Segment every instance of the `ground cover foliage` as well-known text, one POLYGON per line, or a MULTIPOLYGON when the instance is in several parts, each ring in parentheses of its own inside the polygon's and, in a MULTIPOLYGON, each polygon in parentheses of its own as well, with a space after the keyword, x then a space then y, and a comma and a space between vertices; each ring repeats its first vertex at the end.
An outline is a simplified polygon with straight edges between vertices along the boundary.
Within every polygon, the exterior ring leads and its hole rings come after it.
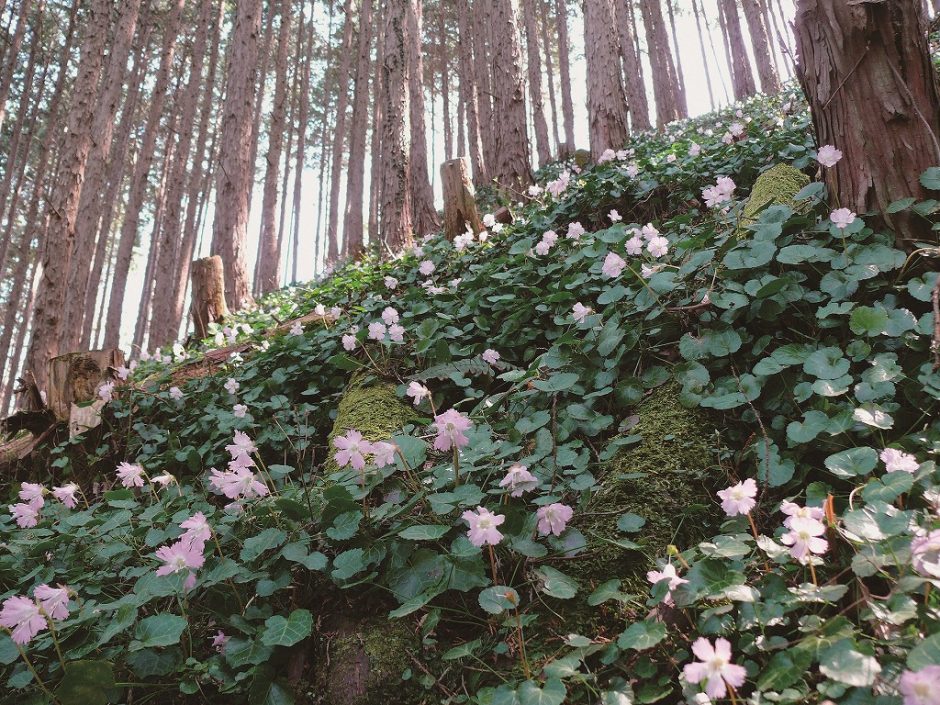
MULTIPOLYGON (((599 165, 556 164, 538 174, 542 189, 527 204, 507 203, 515 222, 452 243, 437 235, 389 262, 370 255, 317 281, 277 291, 206 340, 143 360, 109 396, 103 428, 57 447, 27 479, 49 488, 77 485, 74 509, 47 492, 33 519, 0 513, 1 597, 33 596, 37 585, 68 586, 67 617, 36 619, 27 644, 0 635, 2 702, 156 702, 437 702, 499 704, 702 702, 703 698, 764 702, 911 703, 940 687, 938 481, 940 375, 930 348, 936 247, 901 252, 877 214, 859 214, 842 229, 832 221, 805 105, 793 91, 641 135, 599 165), (398 446, 393 461, 356 468, 336 460, 336 439, 351 431, 398 446), (780 163, 805 174, 807 185, 747 211, 747 197, 761 173, 780 163), (360 648, 376 666, 367 697, 343 700, 343 652, 360 648), (780 506, 789 500, 826 526, 800 554, 780 506), (459 449, 437 450, 435 416, 453 409, 471 422, 459 449), (474 545, 465 514, 481 507, 503 517, 496 545, 474 545), (185 375, 186 363, 231 343, 241 346, 209 375, 185 375), (755 500, 732 511, 715 493, 751 480, 755 500), (271 327, 320 307, 328 319, 271 336, 271 327), (156 554, 200 530, 199 556, 156 554), (541 526, 545 509, 559 503, 573 510, 558 531, 541 526), (728 176, 737 188, 711 208, 702 195, 728 176), (505 477, 520 464, 534 477, 516 497, 505 477), (180 527, 201 512, 206 526, 180 527), (419 384, 433 395, 412 401, 419 384)), ((932 219, 940 203, 907 200, 891 205, 932 219)), ((7 486, 9 504, 40 504, 27 487, 7 486)), ((940 169, 923 174, 924 186, 940 189, 940 169)))

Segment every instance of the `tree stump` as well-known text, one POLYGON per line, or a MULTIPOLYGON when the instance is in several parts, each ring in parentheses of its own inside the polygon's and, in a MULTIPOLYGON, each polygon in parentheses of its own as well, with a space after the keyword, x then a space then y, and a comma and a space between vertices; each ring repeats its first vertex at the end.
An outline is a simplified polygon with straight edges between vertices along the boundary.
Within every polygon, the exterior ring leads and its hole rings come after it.
POLYGON ((115 349, 106 349, 83 352, 75 352, 53 358, 49 363, 48 374, 47 404, 58 422, 71 422, 74 415, 82 417, 81 425, 87 429, 91 420, 86 412, 73 411, 73 407, 98 400, 98 391, 101 385, 113 380, 111 369, 125 365, 122 351, 115 349))
POLYGON ((470 228, 475 235, 484 229, 475 203, 475 190, 472 183, 470 161, 466 156, 443 162, 440 169, 444 204, 444 230, 446 236, 450 241, 470 228))
POLYGON ((195 260, 192 264, 191 280, 192 284, 192 294, 191 315, 197 340, 209 336, 208 329, 210 323, 223 321, 229 314, 225 298, 225 286, 223 261, 217 254, 206 258, 195 260))

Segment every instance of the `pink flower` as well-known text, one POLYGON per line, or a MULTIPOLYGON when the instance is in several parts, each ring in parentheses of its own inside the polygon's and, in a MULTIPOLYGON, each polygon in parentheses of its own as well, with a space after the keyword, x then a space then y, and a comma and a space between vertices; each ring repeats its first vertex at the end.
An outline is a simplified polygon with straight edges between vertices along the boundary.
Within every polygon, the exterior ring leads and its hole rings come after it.
POLYGON ((728 131, 735 137, 740 137, 744 132, 744 126, 738 122, 733 122, 728 131))
POLYGON ((460 448, 468 445, 468 438, 462 434, 473 426, 472 421, 465 415, 453 409, 449 409, 445 412, 434 417, 434 424, 437 434, 434 444, 434 448, 440 451, 446 451, 452 448, 460 448))
POLYGON ((630 239, 626 241, 625 246, 627 254, 634 256, 642 254, 644 244, 643 240, 635 229, 634 234, 630 239))
POLYGON ((389 336, 392 341, 398 343, 402 343, 404 339, 405 328, 397 323, 391 325, 388 329, 389 336))
POLYGON ((492 228, 497 222, 494 215, 490 213, 488 213, 483 216, 482 222, 486 228, 492 228))
POLYGON ((625 172, 630 178, 636 178, 639 172, 639 166, 635 163, 631 163, 626 167, 625 172))
POLYGON ((399 322, 399 315, 398 311, 394 308, 389 306, 384 309, 381 316, 383 320, 387 325, 391 325, 399 322))
POLYGON ((233 459, 241 459, 250 460, 250 455, 257 452, 257 447, 246 433, 241 431, 235 431, 232 444, 226 446, 226 449, 230 454, 233 459))
POLYGON ((817 161, 824 167, 830 168, 836 165, 841 159, 843 155, 841 151, 832 145, 825 145, 817 151, 817 161))
POLYGON ((383 281, 385 285, 389 290, 393 290, 397 287, 399 283, 397 279, 391 276, 385 276, 383 281))
POLYGON ((343 348, 347 351, 351 351, 355 349, 357 344, 357 340, 355 335, 349 333, 342 336, 342 342, 343 348))
POLYGON ((212 531, 203 512, 197 512, 191 517, 183 521, 179 526, 186 532, 181 536, 195 542, 207 542, 211 537, 212 531))
POLYGON ((180 401, 184 396, 184 395, 181 389, 177 386, 174 386, 169 389, 169 397, 175 401, 180 401))
POLYGON ((111 380, 99 386, 98 391, 98 396, 103 402, 108 403, 112 401, 114 388, 114 384, 111 380))
POLYGON ((482 354, 482 359, 486 362, 491 365, 495 365, 500 359, 500 354, 496 351, 492 349, 486 349, 482 354))
POLYGON ((652 240, 661 235, 656 227, 651 224, 653 223, 648 223, 644 226, 643 226, 640 232, 644 240, 648 242, 652 241, 652 240))
POLYGON ((21 488, 18 494, 19 498, 36 509, 41 509, 44 504, 44 500, 43 496, 46 491, 42 484, 34 483, 22 483, 21 488))
POLYGON ((201 568, 205 563, 203 543, 186 538, 160 548, 156 552, 156 557, 165 563, 156 572, 158 577, 201 568))
POLYGON ((737 187, 731 178, 722 176, 717 179, 715 186, 708 187, 702 190, 702 194, 708 207, 713 207, 730 200, 734 191, 737 187))
POLYGON ((428 387, 412 380, 409 384, 406 395, 413 398, 414 405, 416 406, 420 403, 422 399, 426 398, 431 399, 432 394, 428 387))
POLYGON ((214 468, 210 468, 210 485, 221 491, 225 496, 231 499, 237 499, 241 497, 249 498, 268 495, 269 491, 267 487, 257 479, 256 475, 246 467, 235 464, 235 470, 220 472, 214 468))
POLYGON ((169 473, 165 473, 151 478, 151 483, 161 486, 161 488, 165 488, 171 484, 176 483, 176 479, 175 476, 169 473))
POLYGON ((9 509, 11 514, 20 528, 31 528, 37 526, 39 515, 39 511, 34 507, 25 503, 17 503, 13 505, 9 505, 9 509))
POLYGON ((420 263, 419 268, 419 272, 424 276, 429 276, 435 271, 436 267, 433 262, 429 260, 425 260, 420 263))
POLYGON ((248 410, 247 406, 243 404, 237 404, 233 406, 232 413, 235 418, 244 418, 248 410))
POLYGON ((560 537, 573 515, 573 509, 566 505, 559 503, 555 503, 538 508, 536 513, 538 521, 537 528, 539 533, 543 535, 553 534, 560 537))
POLYGON ((36 602, 24 596, 16 595, 5 600, 0 611, 0 625, 12 630, 12 639, 17 644, 23 645, 27 643, 37 634, 48 627, 46 619, 42 615, 36 602))
POLYGON ((605 259, 602 268, 602 272, 605 276, 613 278, 618 277, 626 266, 625 260, 614 252, 610 252, 605 259))
POLYGON ((840 208, 832 211, 830 215, 830 220, 836 228, 842 230, 855 221, 856 214, 847 208, 840 208))
POLYGON ((647 248, 650 254, 658 258, 664 256, 668 251, 668 240, 662 236, 658 236, 649 241, 647 248))
POLYGON ((616 157, 616 152, 612 149, 609 148, 604 150, 597 160, 597 164, 601 164, 605 163, 609 161, 613 161, 616 157))
POLYGON ((227 392, 231 395, 235 395, 238 390, 240 386, 239 382, 233 378, 228 378, 228 379, 224 386, 227 392))
POLYGON ((813 555, 823 555, 828 549, 828 542, 821 537, 825 534, 826 529, 823 523, 815 519, 798 517, 791 517, 789 525, 790 531, 781 537, 781 542, 791 547, 790 552, 793 558, 804 565, 809 563, 813 555))
POLYGON ((579 240, 581 236, 585 233, 585 229, 583 227, 580 222, 574 222, 569 224, 567 231, 566 238, 574 240, 579 240))
POLYGON ((116 470, 117 477, 121 480, 122 484, 125 488, 140 487, 144 486, 144 470, 141 465, 124 462, 119 464, 116 470))
POLYGON ((212 639, 212 646, 219 654, 224 653, 225 647, 230 638, 220 629, 212 639))
POLYGON ((499 486, 510 489, 510 496, 515 497, 521 497, 524 492, 531 491, 537 488, 539 483, 536 477, 529 472, 526 466, 519 464, 514 464, 509 469, 505 477, 500 481, 499 486))
POLYGON ((345 436, 338 436, 333 439, 333 445, 338 449, 333 458, 340 468, 349 465, 356 470, 363 470, 366 466, 364 455, 373 451, 370 442, 364 441, 361 432, 350 429, 345 436))
POLYGON ((695 157, 699 155, 701 151, 701 146, 698 144, 693 142, 690 146, 687 154, 691 157, 695 157))
POLYGON ((79 488, 75 483, 70 483, 61 487, 54 487, 52 493, 54 497, 68 508, 73 508, 77 505, 76 494, 79 488))
POLYGON ((578 301, 572 308, 572 314, 575 322, 581 324, 592 311, 590 307, 585 306, 578 301))
POLYGON ((796 519, 809 519, 817 521, 821 521, 824 517, 824 510, 820 507, 801 507, 794 502, 785 501, 781 504, 780 511, 789 517, 784 521, 784 527, 791 528, 792 522, 796 519))
POLYGON ((551 245, 543 240, 534 245, 534 251, 537 255, 542 256, 547 255, 551 249, 551 245))
POLYGON ((717 493, 718 497, 722 500, 722 508, 729 517, 748 514, 756 505, 756 501, 757 487, 756 483, 751 477, 744 481, 717 493))
POLYGON ((616 223, 617 222, 622 221, 622 217, 616 209, 612 209, 608 214, 608 216, 612 223, 616 223))
POLYGON ((904 671, 899 680, 898 686, 903 699, 903 705, 938 705, 940 701, 940 665, 928 665, 917 671, 904 671))
POLYGON ((685 665, 683 671, 688 682, 694 684, 706 680, 705 691, 709 698, 715 699, 725 697, 727 693, 727 686, 737 688, 745 684, 746 672, 742 666, 732 664, 730 643, 724 638, 716 639, 714 648, 707 638, 699 637, 692 645, 692 651, 700 661, 685 665))
POLYGON ((373 464, 378 468, 382 468, 394 464, 396 447, 394 443, 380 441, 371 444, 371 448, 373 455, 373 464))
POLYGON ((496 515, 479 505, 476 512, 468 510, 462 513, 462 518, 469 524, 468 537, 473 545, 479 547, 486 545, 498 545, 504 536, 495 528, 504 523, 505 515, 496 515))
POLYGON ((39 606, 46 616, 58 621, 66 619, 69 615, 68 605, 69 597, 69 589, 61 584, 58 587, 54 588, 46 584, 41 584, 34 589, 34 596, 39 602, 39 606))
POLYGON ((880 454, 880 458, 885 465, 887 472, 904 472, 913 473, 917 471, 920 465, 914 456, 894 448, 885 448, 880 454))
POLYGON ((664 580, 669 580, 668 589, 663 601, 667 605, 673 605, 674 603, 671 592, 682 584, 688 583, 689 581, 678 576, 674 565, 669 563, 664 566, 662 571, 648 571, 647 576, 647 580, 654 585, 664 580))
POLYGON ((926 577, 940 579, 940 528, 923 535, 915 537, 911 543, 911 554, 912 566, 916 572, 926 577))
POLYGON ((387 329, 384 323, 378 321, 370 323, 368 327, 368 338, 378 341, 383 341, 386 335, 387 329))
POLYGON ((295 321, 291 327, 289 331, 289 335, 294 337, 298 336, 302 336, 304 332, 303 327, 300 321, 295 321))
POLYGON ((557 179, 547 184, 546 189, 557 199, 567 189, 570 181, 570 172, 566 171, 562 172, 557 179))

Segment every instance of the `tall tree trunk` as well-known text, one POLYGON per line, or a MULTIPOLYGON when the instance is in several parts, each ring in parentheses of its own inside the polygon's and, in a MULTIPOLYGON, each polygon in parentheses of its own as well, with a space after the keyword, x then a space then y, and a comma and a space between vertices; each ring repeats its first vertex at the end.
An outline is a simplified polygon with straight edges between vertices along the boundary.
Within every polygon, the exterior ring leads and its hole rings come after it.
POLYGON ((673 84, 676 88, 675 100, 678 111, 681 118, 685 118, 688 114, 687 101, 683 69, 681 59, 681 55, 676 27, 675 16, 673 5, 673 0, 666 0, 667 13, 669 18, 671 37, 672 41, 670 54, 674 59, 673 65, 675 73, 673 80, 673 84))
POLYGON ((385 107, 383 114, 381 236, 382 244, 393 253, 413 243, 409 152, 407 144, 406 121, 409 109, 409 85, 407 53, 407 18, 411 10, 411 0, 389 0, 386 9, 384 36, 383 92, 385 107))
POLYGON ((616 25, 619 31, 619 46, 624 68, 624 91, 630 114, 632 129, 637 132, 651 129, 650 115, 641 57, 636 50, 636 43, 631 20, 632 11, 632 0, 614 0, 614 9, 616 16, 616 25))
POLYGON ((536 139, 536 148, 538 156, 538 165, 543 165, 551 161, 551 150, 549 140, 547 123, 545 117, 541 79, 542 67, 535 3, 539 0, 521 0, 523 5, 526 39, 529 92, 536 139))
POLYGON ((494 112, 499 118, 495 125, 495 160, 491 167, 491 174, 501 188, 522 196, 532 182, 525 103, 526 83, 522 69, 521 48, 514 0, 492 0, 493 11, 490 20, 494 42, 491 62, 494 94, 494 112))
MULTIPOLYGON (((382 32, 377 31, 372 87, 372 123, 370 153, 371 172, 368 232, 370 245, 380 243, 380 211, 382 200, 381 186, 385 168, 382 149, 382 140, 384 136, 384 57, 385 37, 382 32)), ((378 3, 375 26, 384 29, 385 23, 382 3, 378 3)))
POLYGON ((344 0, 344 27, 340 51, 337 86, 338 92, 337 105, 333 135, 332 161, 330 177, 328 224, 327 233, 327 261, 332 264, 336 262, 340 253, 340 247, 338 227, 339 221, 339 203, 341 179, 346 143, 346 124, 349 100, 348 84, 352 58, 352 45, 354 25, 353 18, 353 0, 344 0))
POLYGON ((69 263, 75 238, 75 224, 87 161, 92 142, 91 131, 95 108, 96 90, 102 72, 103 56, 109 30, 110 4, 109 0, 91 0, 77 75, 72 85, 73 89, 67 122, 67 131, 62 144, 62 156, 64 168, 58 178, 49 209, 50 224, 42 261, 42 273, 35 306, 27 366, 32 372, 40 389, 45 388, 48 361, 58 354, 63 311, 67 296, 66 286, 69 263))
POLYGON ((17 25, 4 56, 6 60, 3 68, 3 72, 0 76, 0 127, 2 127, 5 116, 5 107, 13 80, 14 70, 18 65, 19 57, 18 55, 29 19, 29 14, 32 8, 32 0, 21 0, 20 8, 17 20, 17 25))
POLYGON ((589 132, 592 157, 596 160, 608 149, 620 149, 628 138, 627 121, 627 104, 622 85, 614 17, 610 0, 584 0, 584 27, 586 52, 589 132))
POLYGON ((542 43, 545 54, 545 63, 552 127, 552 143, 556 152, 559 145, 559 132, 558 111, 554 79, 555 75, 553 53, 550 33, 548 27, 548 20, 549 8, 546 0, 539 0, 539 20, 542 43))
POLYGON ((779 80, 772 64, 772 49, 764 23, 759 0, 742 0, 742 6, 750 37, 762 92, 766 94, 776 94, 779 90, 779 80))
POLYGON ((148 177, 153 161, 164 105, 174 61, 180 18, 185 0, 174 0, 170 16, 165 24, 160 63, 149 103, 144 131, 140 144, 122 224, 109 303, 107 322, 105 330, 105 347, 115 348, 119 345, 122 311, 126 290, 127 279, 140 223, 140 215, 146 197, 148 177))
POLYGON ((702 66, 704 71, 709 98, 710 109, 714 111, 716 107, 716 103, 714 93, 711 76, 711 71, 707 57, 704 34, 706 30, 702 26, 699 7, 698 0, 692 0, 692 8, 695 20, 702 62, 702 66))
POLYGON ((438 24, 437 29, 439 42, 438 46, 441 84, 441 92, 443 116, 444 154, 445 160, 453 159, 453 133, 451 115, 450 75, 449 67, 450 59, 450 44, 444 5, 438 5, 438 24))
POLYGON ((305 164, 305 154, 309 115, 309 101, 314 32, 313 25, 313 8, 311 8, 311 14, 304 32, 303 70, 299 87, 299 112, 297 124, 297 143, 293 193, 293 223, 292 232, 293 236, 291 278, 291 282, 296 282, 298 278, 298 266, 301 222, 302 180, 305 164))
POLYGON ((220 255, 224 263, 225 273, 226 300, 230 310, 237 311, 251 301, 250 284, 246 261, 247 251, 247 226, 250 206, 249 197, 254 165, 250 162, 251 152, 255 78, 258 66, 258 37, 263 0, 242 0, 237 3, 235 22, 232 34, 233 49, 227 71, 226 88, 221 134, 220 166, 216 188, 211 254, 220 255))
MULTIPOLYGON (((93 315, 95 292, 89 292, 89 283, 102 205, 101 194, 105 191, 108 161, 113 137, 115 119, 122 96, 122 90, 128 70, 128 61, 142 0, 126 0, 120 4, 120 11, 115 28, 109 61, 93 118, 91 147, 76 222, 75 248, 69 266, 68 287, 62 343, 68 351, 75 350, 81 343, 85 315, 93 315), (87 299, 92 299, 89 307, 87 299)), ((168 20, 172 27, 174 21, 172 16, 168 20)))
POLYGON ((563 120, 564 124, 565 142, 569 150, 573 151, 575 147, 574 126, 574 115, 570 71, 568 24, 568 9, 567 0, 555 0, 556 17, 559 57, 559 72, 561 87, 563 120))
POLYGON ((460 93, 465 112, 469 151, 473 173, 474 183, 480 186, 488 182, 481 135, 481 122, 478 97, 480 87, 476 80, 477 73, 471 49, 473 44, 466 38, 472 35, 468 3, 461 2, 457 4, 458 20, 458 33, 462 40, 458 44, 458 62, 460 77, 460 93))
POLYGON ((416 235, 423 236, 432 233, 442 225, 434 205, 434 197, 429 174, 425 113, 424 85, 422 48, 423 30, 423 0, 411 0, 411 6, 406 25, 407 56, 409 64, 407 72, 409 80, 410 144, 411 157, 410 162, 411 192, 413 228, 416 235))
POLYGON ((280 25, 278 33, 275 68, 276 80, 274 98, 268 134, 268 148, 265 173, 261 230, 258 253, 259 269, 259 290, 262 295, 278 289, 280 277, 280 253, 276 222, 276 211, 278 200, 278 182, 280 178, 280 162, 282 157, 287 95, 288 65, 288 53, 291 31, 291 0, 280 0, 280 25))
POLYGON ((367 120, 369 109, 369 77, 371 66, 372 22, 372 0, 362 0, 359 12, 358 53, 355 76, 355 94, 351 122, 349 156, 349 162, 347 171, 346 206, 344 221, 344 257, 354 259, 359 256, 363 248, 364 191, 365 155, 367 132, 367 120))
MULTIPOLYGON (((200 92, 205 89, 203 83, 203 66, 213 18, 213 2, 203 1, 200 5, 195 39, 192 49, 189 76, 179 104, 179 123, 181 127, 174 152, 175 157, 172 169, 168 177, 167 198, 158 263, 155 271, 157 292, 172 292, 177 269, 180 265, 179 258, 182 236, 182 209, 193 138, 200 92)), ((178 325, 174 315, 174 298, 168 295, 155 297, 153 304, 153 313, 150 332, 153 344, 162 345, 172 342, 176 336, 178 325)))
POLYGON ((656 104, 657 124, 661 126, 681 117, 682 113, 679 103, 679 89, 677 83, 677 73, 671 52, 660 0, 640 2, 649 50, 653 87, 656 104))
POLYGON ((752 71, 743 36, 736 0, 718 0, 718 6, 729 54, 729 65, 732 78, 733 89, 736 100, 741 100, 757 92, 752 71))
POLYGON ((261 41, 255 73, 255 82, 253 87, 254 103, 251 136, 251 152, 249 161, 252 171, 252 176, 249 187, 248 200, 250 205, 253 201, 255 178, 255 168, 257 164, 258 149, 261 132, 262 111, 265 101, 266 90, 268 85, 269 65, 274 34, 274 2, 268 1, 266 13, 262 5, 260 22, 264 21, 260 37, 261 41))
POLYGON ((889 215, 884 211, 891 202, 909 196, 924 199, 929 196, 918 179, 923 171, 940 163, 940 101, 936 76, 928 50, 925 20, 918 0, 848 5, 837 0, 799 0, 795 24, 799 58, 799 76, 811 108, 818 144, 834 144, 844 155, 836 166, 825 170, 826 182, 834 202, 859 213, 879 209, 886 223, 895 230, 897 240, 910 249, 918 239, 937 241, 928 221, 909 211, 889 215))
POLYGON ((4 369, 9 370, 6 386, 4 386, 2 399, 0 399, 0 409, 8 409, 12 393, 19 370, 28 333, 31 329, 29 323, 32 319, 35 300, 35 289, 36 264, 34 261, 25 280, 31 285, 25 293, 26 302, 17 329, 12 351, 9 357, 9 363, 4 369))

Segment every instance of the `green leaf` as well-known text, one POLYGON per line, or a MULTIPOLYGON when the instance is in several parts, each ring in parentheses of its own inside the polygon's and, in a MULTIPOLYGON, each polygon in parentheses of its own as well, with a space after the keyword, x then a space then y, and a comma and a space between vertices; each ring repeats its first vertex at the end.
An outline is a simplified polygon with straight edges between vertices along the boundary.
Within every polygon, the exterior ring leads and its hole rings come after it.
POLYGON ((543 582, 541 590, 548 595, 560 599, 568 599, 572 598, 576 595, 578 588, 577 582, 572 578, 557 570, 548 566, 543 566, 536 571, 543 582))
POLYGON ((940 665, 940 633, 936 633, 920 641, 909 653, 907 659, 907 665, 909 669, 917 671, 927 666, 934 665, 940 665))
POLYGON ((916 199, 913 197, 908 197, 906 198, 900 199, 893 202, 886 208, 886 212, 890 214, 896 213, 905 210, 915 203, 916 199))
POLYGON ((847 478, 868 474, 876 467, 878 459, 877 451, 869 447, 854 447, 829 456, 824 461, 827 468, 838 477, 847 478))
POLYGON ((665 624, 653 621, 642 621, 631 624, 618 638, 618 646, 624 650, 632 649, 637 651, 641 651, 655 646, 664 639, 667 633, 665 624))
POLYGON ((854 642, 850 639, 843 639, 821 653, 819 657, 819 663, 820 671, 826 676, 831 679, 847 685, 859 687, 868 687, 872 685, 881 671, 881 667, 876 659, 872 656, 863 654, 856 650, 854 642))
POLYGON ((797 648, 791 648, 777 653, 771 658, 766 667, 759 677, 757 683, 759 690, 764 691, 770 690, 778 692, 792 685, 806 674, 812 661, 812 653, 808 650, 797 648))
POLYGON ((625 513, 618 518, 617 525, 618 530, 625 532, 635 532, 642 528, 646 523, 646 519, 643 517, 633 513, 625 513))
POLYGON ((940 190, 940 167, 930 167, 923 172, 920 177, 920 183, 926 188, 932 190, 940 190))
POLYGON ((174 645, 178 643, 181 635, 187 625, 187 621, 183 617, 167 613, 162 613, 145 618, 138 623, 135 632, 135 641, 131 643, 130 650, 137 650, 148 647, 158 647, 174 645))
POLYGON ((854 309, 850 317, 850 327, 853 332, 859 335, 863 334, 869 337, 879 336, 886 331, 890 320, 888 312, 882 308, 876 308, 865 306, 859 306, 854 309))
POLYGON ((245 562, 251 561, 259 557, 266 551, 278 547, 286 540, 287 536, 283 531, 273 528, 268 528, 256 536, 246 539, 239 555, 240 559, 245 562))
POLYGON ((622 300, 628 294, 628 289, 619 284, 613 286, 601 293, 597 300, 598 304, 605 305, 622 300))
POLYGON ((365 567, 364 556, 364 550, 357 548, 341 553, 335 557, 333 562, 334 568, 332 572, 333 577, 339 580, 345 580, 351 577, 360 571, 365 567))
POLYGON ((837 347, 826 347, 813 352, 803 364, 804 372, 820 379, 833 380, 844 376, 850 368, 850 361, 844 358, 842 350, 837 347))
POLYGON ((248 695, 248 705, 293 705, 295 700, 290 688, 283 684, 274 677, 275 671, 270 665, 256 670, 248 695))
POLYGON ((443 537, 451 528, 450 526, 436 525, 415 525, 402 530, 398 535, 402 538, 415 541, 428 540, 434 540, 443 537))
POLYGON ((312 626, 312 616, 309 610, 303 609, 295 609, 286 620, 282 615, 272 616, 265 621, 265 629, 261 637, 262 644, 269 646, 291 646, 305 639, 311 634, 312 626))
POLYGON ((62 705, 107 705, 110 699, 107 691, 115 687, 113 667, 110 662, 94 660, 79 660, 68 662, 64 676, 56 689, 56 697, 62 705))
POLYGON ((7 665, 14 663, 20 656, 19 651, 9 635, 5 631, 0 634, 0 664, 7 665))
POLYGON ((567 694, 564 684, 559 679, 548 679, 541 689, 535 681, 529 680, 522 683, 517 690, 520 705, 562 705, 565 701, 567 694))
POLYGON ((577 383, 579 378, 577 373, 558 373, 546 380, 537 380, 533 382, 533 386, 541 391, 548 392, 558 392, 566 390, 570 388, 577 383))
POLYGON ((316 571, 322 571, 328 566, 328 560, 326 556, 319 552, 313 552, 308 554, 305 546, 301 543, 292 543, 287 545, 282 549, 281 554, 284 558, 292 562, 300 563, 309 570, 316 571))
POLYGON ((596 606, 601 604, 610 600, 616 600, 621 602, 625 602, 630 599, 630 596, 620 592, 621 580, 616 578, 604 582, 595 589, 587 599, 589 606, 596 606))
POLYGON ((626 332, 620 328, 620 320, 617 315, 607 322, 598 337, 597 348, 598 355, 606 356, 608 355, 620 344, 626 332))
POLYGON ((499 586, 493 586, 485 589, 479 594, 478 601, 481 607, 490 614, 499 614, 504 611, 517 609, 520 604, 520 598, 517 592, 513 588, 501 585, 499 586))

